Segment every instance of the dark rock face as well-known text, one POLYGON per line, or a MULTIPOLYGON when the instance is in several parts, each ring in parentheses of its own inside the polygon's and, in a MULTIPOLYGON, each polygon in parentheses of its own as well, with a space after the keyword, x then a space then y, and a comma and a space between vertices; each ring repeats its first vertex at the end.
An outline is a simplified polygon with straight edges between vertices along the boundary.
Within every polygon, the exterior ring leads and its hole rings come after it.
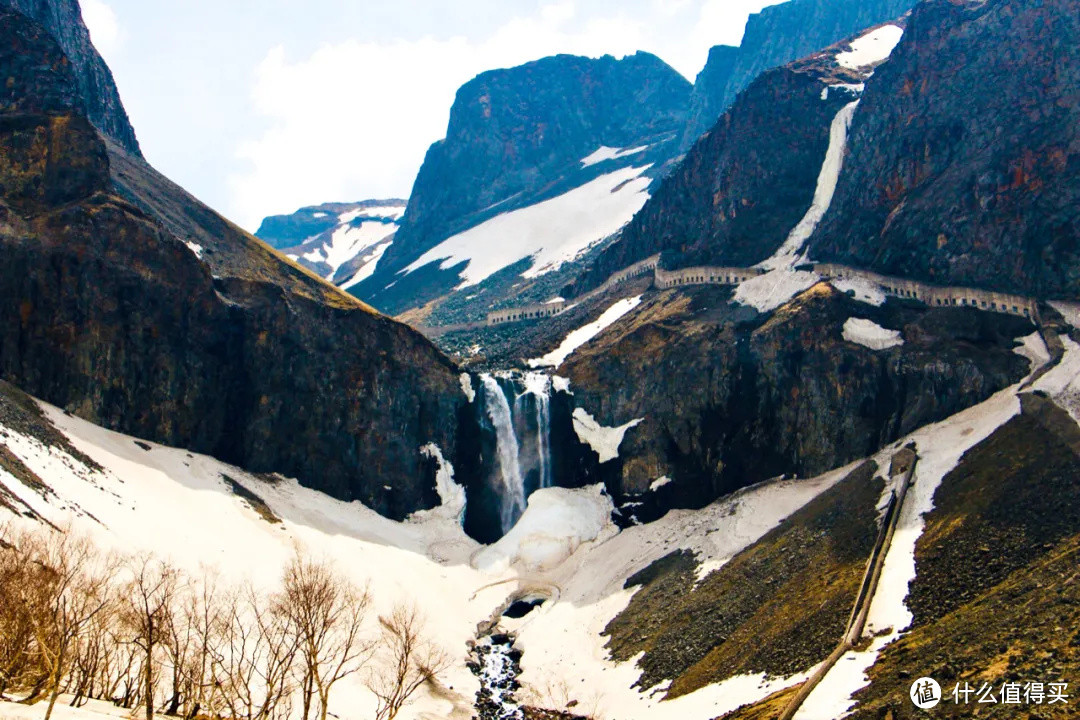
POLYGON ((723 105, 725 92, 738 58, 739 47, 719 45, 710 49, 706 64, 696 77, 691 94, 686 126, 684 130, 681 145, 685 149, 691 147, 697 139, 713 125, 727 107, 723 105))
POLYGON ((896 438, 969 407, 1021 378, 1029 364, 1011 351, 1014 338, 1033 331, 1025 320, 964 309, 927 310, 891 301, 879 308, 857 302, 821 283, 764 319, 750 309, 728 304, 729 289, 699 288, 684 294, 665 291, 572 356, 559 372, 571 378, 575 401, 611 428, 641 417, 644 422, 627 432, 618 459, 600 466, 616 505, 645 498, 660 511, 673 507, 698 507, 744 486, 783 474, 811 476, 870 454, 896 438), (905 345, 878 352, 843 339, 842 328, 849 317, 863 317, 903 333, 905 345), (651 481, 665 475, 674 481, 654 492, 648 492, 651 481))
POLYGON ((619 239, 603 251, 567 293, 568 298, 598 285, 613 273, 661 251, 666 267, 700 264, 750 266, 767 258, 779 247, 810 206, 829 143, 830 126, 838 111, 856 98, 850 90, 825 87, 829 84, 857 84, 865 78, 860 73, 842 68, 832 59, 846 43, 834 46, 800 62, 766 72, 749 86, 709 132, 698 140, 675 169, 661 181, 655 193, 621 233, 619 239))
POLYGON ((749 17, 742 43, 732 59, 725 53, 710 55, 709 64, 698 79, 700 85, 706 77, 706 83, 700 89, 695 85, 694 96, 708 95, 708 100, 696 100, 696 106, 709 108, 707 112, 692 113, 683 135, 683 147, 687 148, 713 125, 722 112, 734 102, 737 95, 766 70, 784 65, 833 44, 861 30, 903 15, 915 4, 914 0, 792 0, 769 7, 749 17), (727 81, 722 87, 716 80, 717 76, 727 74, 727 81))
MULTIPOLYGON (((83 22, 78 0, 0 0, 0 8, 8 8, 22 13, 38 23, 58 42, 71 67, 80 108, 93 124, 131 153, 140 154, 137 140, 122 103, 111 72, 92 44, 89 33, 83 22)), ((7 75, 4 77, 22 77, 15 75, 7 75)))
POLYGON ((1076 297, 1080 292, 1080 4, 1074 0, 994 0, 984 3, 932 1, 918 5, 906 35, 890 60, 871 80, 852 127, 848 157, 832 208, 811 241, 813 255, 937 283, 975 286, 1044 297, 1076 297))
POLYGON ((170 183, 141 160, 105 138, 69 103, 79 90, 60 48, 27 18, 9 12, 0 16, 0 68, 61 68, 61 72, 32 74, 12 87, 31 90, 14 99, 15 112, 0 112, 0 301, 12 311, 0 318, 0 376, 34 395, 108 428, 213 455, 256 472, 280 472, 343 499, 357 499, 396 519, 436 503, 433 463, 420 455, 420 446, 433 441, 452 459, 458 442, 457 409, 464 401, 454 366, 423 338, 295 267, 170 183))
POLYGON ((515 68, 485 72, 459 89, 451 114, 446 138, 432 145, 419 172, 396 241, 384 257, 374 278, 357 289, 356 295, 391 313, 423 303, 410 297, 416 283, 400 283, 394 292, 383 292, 395 273, 438 242, 496 215, 558 195, 628 163, 661 165, 675 154, 678 134, 683 126, 691 86, 683 77, 652 54, 640 53, 618 61, 610 56, 594 59, 564 55, 546 58, 515 68), (627 157, 621 165, 611 162, 584 168, 579 161, 601 147, 627 148, 650 145, 650 151, 627 157))

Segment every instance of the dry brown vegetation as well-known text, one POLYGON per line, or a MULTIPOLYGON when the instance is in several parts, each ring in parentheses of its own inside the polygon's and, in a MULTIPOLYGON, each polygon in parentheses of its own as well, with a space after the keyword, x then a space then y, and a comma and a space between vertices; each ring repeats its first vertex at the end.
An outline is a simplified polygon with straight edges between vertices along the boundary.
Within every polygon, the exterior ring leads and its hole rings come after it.
POLYGON ((152 720, 155 713, 192 719, 268 720, 301 716, 302 720, 326 720, 332 692, 341 679, 360 673, 376 698, 377 720, 393 720, 425 683, 435 680, 450 665, 449 656, 429 640, 423 619, 412 606, 398 606, 389 616, 379 618, 380 632, 367 632, 364 619, 371 600, 368 591, 343 577, 330 562, 311 558, 298 548, 283 571, 277 589, 226 583, 211 569, 192 575, 151 554, 121 556, 101 550, 88 537, 66 528, 0 526, 0 697, 30 704, 45 702, 45 720, 49 720, 59 695, 69 693, 73 707, 92 699, 110 702, 152 720))

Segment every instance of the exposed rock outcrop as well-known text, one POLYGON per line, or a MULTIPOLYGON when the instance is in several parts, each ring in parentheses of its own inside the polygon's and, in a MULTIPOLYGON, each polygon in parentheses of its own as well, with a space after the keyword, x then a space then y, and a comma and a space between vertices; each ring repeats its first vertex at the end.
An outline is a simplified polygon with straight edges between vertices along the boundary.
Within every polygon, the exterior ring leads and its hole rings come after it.
POLYGON ((1033 331, 1027 320, 966 309, 927 309, 892 300, 879 308, 858 302, 820 283, 767 317, 728 302, 731 290, 711 287, 663 292, 573 355, 558 372, 571 378, 575 401, 605 426, 614 427, 642 418, 625 436, 617 459, 600 466, 615 502, 644 502, 634 512, 642 521, 671 507, 698 507, 744 486, 780 475, 812 476, 870 454, 900 436, 973 405, 1023 376, 1029 363, 1012 352, 1014 338, 1033 331), (875 350, 844 339, 843 327, 850 317, 861 317, 902 333, 904 344, 887 350, 875 350), (649 489, 660 476, 673 480, 658 489, 649 489))
MULTIPOLYGON (((89 33, 83 22, 78 0, 0 0, 0 8, 8 8, 21 12, 41 25, 59 44, 71 68, 75 84, 78 106, 93 124, 130 152, 140 155, 138 142, 121 100, 111 72, 92 44, 89 33)), ((4 78, 17 78, 21 76, 7 74, 4 78)))
POLYGON ((393 518, 437 503, 434 462, 420 455, 420 446, 434 441, 449 458, 456 451, 458 410, 464 402, 455 367, 425 339, 288 262, 252 236, 229 223, 99 131, 86 119, 74 67, 42 26, 17 13, 0 11, 0 67, 11 77, 0 122, 0 299, 11 311, 0 318, 0 377, 85 419, 134 435, 210 454, 253 471, 280 472, 343 499, 356 499, 393 518))
POLYGON ((851 130, 848 157, 832 207, 811 242, 813 256, 941 284, 963 285, 1043 297, 1073 298, 1080 294, 1080 4, 1074 0, 991 0, 984 2, 929 1, 917 6, 905 36, 889 61, 870 81, 851 130))

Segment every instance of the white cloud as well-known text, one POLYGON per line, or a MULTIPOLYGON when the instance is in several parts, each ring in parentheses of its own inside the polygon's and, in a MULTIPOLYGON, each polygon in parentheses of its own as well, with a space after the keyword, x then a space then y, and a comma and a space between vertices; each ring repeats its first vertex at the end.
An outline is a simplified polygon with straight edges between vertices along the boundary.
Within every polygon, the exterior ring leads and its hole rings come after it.
POLYGON ((107 59, 118 51, 122 44, 122 35, 119 23, 116 15, 112 8, 102 0, 80 0, 83 19, 90 33, 92 41, 100 54, 107 59))

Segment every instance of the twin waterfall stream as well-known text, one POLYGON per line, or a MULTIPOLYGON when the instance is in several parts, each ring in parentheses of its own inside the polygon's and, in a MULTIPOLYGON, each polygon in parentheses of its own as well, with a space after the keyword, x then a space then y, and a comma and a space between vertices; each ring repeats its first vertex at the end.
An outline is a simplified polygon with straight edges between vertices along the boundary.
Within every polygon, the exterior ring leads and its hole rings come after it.
POLYGON ((492 487, 497 488, 501 498, 500 519, 502 535, 507 533, 524 513, 528 495, 535 490, 552 486, 553 480, 550 440, 551 426, 551 377, 543 373, 529 372, 524 374, 513 373, 485 374, 481 376, 482 388, 479 395, 496 436, 497 467, 498 477, 492 477, 492 487))

